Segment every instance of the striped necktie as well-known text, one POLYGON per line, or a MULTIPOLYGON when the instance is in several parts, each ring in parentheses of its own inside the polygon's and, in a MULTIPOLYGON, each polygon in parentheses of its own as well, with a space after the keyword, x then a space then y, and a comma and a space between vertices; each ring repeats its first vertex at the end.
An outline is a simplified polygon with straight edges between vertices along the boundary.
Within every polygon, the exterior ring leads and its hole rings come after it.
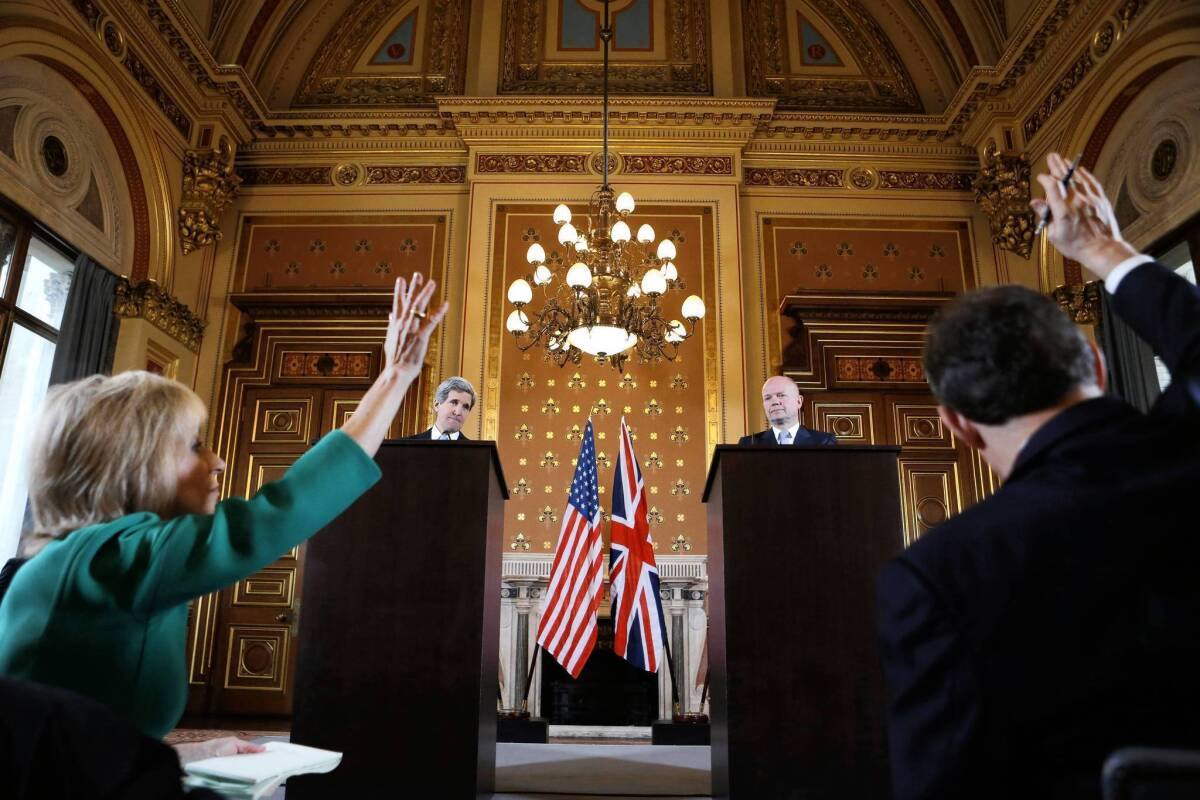
POLYGON ((778 444, 783 445, 787 445, 791 443, 791 436, 790 431, 784 430, 779 433, 778 440, 778 444))
POLYGON ((451 438, 448 432, 443 432, 439 438, 441 439, 439 440, 450 440, 451 438))

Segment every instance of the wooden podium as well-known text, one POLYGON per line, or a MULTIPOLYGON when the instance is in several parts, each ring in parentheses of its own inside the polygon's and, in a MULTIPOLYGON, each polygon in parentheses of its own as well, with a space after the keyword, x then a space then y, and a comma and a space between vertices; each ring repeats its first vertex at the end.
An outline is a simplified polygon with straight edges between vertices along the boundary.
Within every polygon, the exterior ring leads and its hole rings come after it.
POLYGON ((503 501, 509 497, 494 444, 488 442, 385 441, 376 458, 383 474, 380 483, 307 544, 292 734, 292 742, 344 752, 342 764, 330 774, 289 779, 288 798, 375 797, 413 786, 435 787, 437 797, 491 796, 495 772, 498 639, 503 501))
POLYGON ((718 446, 707 480, 710 598, 709 651, 713 796, 737 798, 890 798, 885 732, 886 697, 874 631, 875 579, 881 566, 903 548, 896 447, 834 447, 718 446))

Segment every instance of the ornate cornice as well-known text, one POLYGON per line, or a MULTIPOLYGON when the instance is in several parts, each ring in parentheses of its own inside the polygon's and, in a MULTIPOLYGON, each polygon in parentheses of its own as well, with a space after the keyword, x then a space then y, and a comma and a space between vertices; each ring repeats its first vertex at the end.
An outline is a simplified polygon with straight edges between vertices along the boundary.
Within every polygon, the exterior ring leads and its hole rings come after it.
POLYGON ((1098 324, 1101 314, 1101 303, 1102 281, 1091 281, 1083 284, 1070 284, 1059 286, 1052 291, 1051 295, 1058 303, 1064 312, 1077 324, 1098 324))
POLYGON ((392 165, 326 164, 313 165, 240 166, 238 172, 244 186, 353 185, 360 183, 367 185, 417 184, 461 184, 465 182, 466 168, 455 165, 392 165), (347 184, 347 180, 351 170, 355 172, 347 184))
POLYGON ((117 283, 114 313, 121 318, 143 318, 195 353, 199 352, 203 338, 206 323, 201 320, 184 304, 173 297, 154 282, 147 280, 133 285, 126 278, 121 278, 117 283))

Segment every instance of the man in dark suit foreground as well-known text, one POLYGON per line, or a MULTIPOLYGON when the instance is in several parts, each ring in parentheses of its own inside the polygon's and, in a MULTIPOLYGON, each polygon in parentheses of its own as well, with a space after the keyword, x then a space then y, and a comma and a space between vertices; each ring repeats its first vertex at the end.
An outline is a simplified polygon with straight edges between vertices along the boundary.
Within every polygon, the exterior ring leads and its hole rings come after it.
POLYGON ((889 734, 895 798, 1098 798, 1102 763, 1109 752, 1124 745, 1200 747, 1200 535, 1193 510, 1200 477, 1200 295, 1195 287, 1124 242, 1099 182, 1083 168, 1065 193, 1060 185, 1068 165, 1052 153, 1049 176, 1039 175, 1054 219, 1047 232, 1056 248, 1104 279, 1118 313, 1166 362, 1174 381, 1149 415, 1105 394, 1105 367, 1097 349, 1049 299, 1017 286, 997 286, 957 299, 930 322, 924 362, 943 422, 961 440, 977 450, 1005 482, 999 492, 926 535, 884 568, 879 581, 879 630, 883 663, 890 691, 889 734))
POLYGON ((471 383, 461 376, 453 376, 442 381, 435 393, 434 411, 437 419, 432 427, 420 433, 404 438, 410 440, 434 440, 465 441, 469 439, 460 431, 476 404, 475 391, 471 383))
POLYGON ((799 413, 804 400, 795 381, 785 376, 773 376, 764 383, 762 393, 764 410, 771 427, 767 430, 741 437, 738 445, 837 445, 836 437, 831 434, 810 429, 799 424, 799 413))

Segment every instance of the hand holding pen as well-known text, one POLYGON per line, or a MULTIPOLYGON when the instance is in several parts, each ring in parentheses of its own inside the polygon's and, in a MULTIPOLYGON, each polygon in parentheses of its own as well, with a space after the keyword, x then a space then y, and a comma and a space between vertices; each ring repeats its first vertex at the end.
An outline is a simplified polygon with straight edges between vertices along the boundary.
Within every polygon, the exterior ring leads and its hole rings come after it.
POLYGON ((1035 213, 1046 222, 1047 235, 1051 243, 1066 257, 1077 261, 1102 278, 1121 261, 1138 253, 1121 236, 1112 207, 1099 181, 1085 167, 1069 163, 1059 153, 1050 153, 1047 159, 1048 174, 1038 174, 1037 179, 1045 193, 1045 199, 1033 199, 1030 204, 1035 213))
MULTIPOLYGON (((1073 176, 1080 163, 1083 153, 1079 153, 1071 163, 1061 181, 1061 188, 1064 196, 1070 187, 1070 183, 1073 176)), ((1038 223, 1034 231, 1035 236, 1041 232, 1051 220, 1052 211, 1048 203, 1042 209, 1040 214, 1038 223)))

